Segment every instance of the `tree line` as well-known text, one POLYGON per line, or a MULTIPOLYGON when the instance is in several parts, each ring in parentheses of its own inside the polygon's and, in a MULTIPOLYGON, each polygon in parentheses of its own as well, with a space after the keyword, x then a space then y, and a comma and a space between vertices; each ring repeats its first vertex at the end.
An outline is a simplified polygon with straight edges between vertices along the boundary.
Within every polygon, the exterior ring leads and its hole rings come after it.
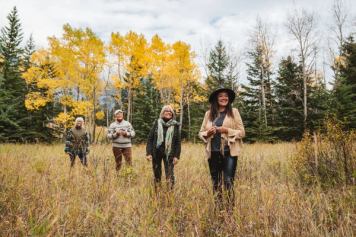
POLYGON ((333 85, 331 89, 326 88, 325 77, 316 64, 318 50, 314 15, 304 10, 292 12, 288 16, 285 27, 296 42, 297 54, 287 56, 281 59, 278 65, 273 65, 275 46, 270 27, 258 17, 254 30, 251 33, 245 62, 247 78, 246 83, 241 83, 239 61, 234 53, 226 48, 226 43, 220 40, 210 49, 203 66, 197 65, 196 54, 186 42, 180 41, 168 43, 157 35, 148 40, 144 35, 131 31, 123 35, 118 32, 113 32, 107 44, 89 28, 75 28, 68 24, 63 25, 63 34, 59 37, 53 36, 48 38, 48 47, 36 49, 32 36, 24 43, 20 19, 16 7, 8 14, 7 25, 2 28, 0 38, 0 142, 25 142, 42 141, 49 142, 61 137, 77 116, 84 116, 93 142, 98 142, 102 129, 110 123, 115 109, 121 108, 127 111, 126 117, 133 125, 137 131, 136 142, 144 141, 153 122, 157 117, 163 104, 172 104, 176 110, 183 140, 196 141, 204 113, 208 107, 207 96, 218 87, 227 87, 233 89, 238 95, 234 106, 238 107, 245 124, 247 135, 247 140, 251 142, 262 141, 266 142, 300 140, 305 131, 315 131, 320 130, 326 117, 333 115, 343 122, 347 129, 354 129, 356 125, 355 87, 356 75, 356 46, 352 33, 344 37, 347 17, 341 1, 335 1, 332 14, 335 20, 335 28, 336 50, 330 49, 331 61, 330 66, 333 71, 333 85), (205 74, 200 70, 204 68, 205 74))

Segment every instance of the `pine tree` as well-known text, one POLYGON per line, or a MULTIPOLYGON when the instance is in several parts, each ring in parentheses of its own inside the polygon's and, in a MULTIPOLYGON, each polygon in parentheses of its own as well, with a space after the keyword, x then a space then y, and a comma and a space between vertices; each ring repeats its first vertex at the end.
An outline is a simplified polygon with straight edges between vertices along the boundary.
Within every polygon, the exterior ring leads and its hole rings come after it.
POLYGON ((21 58, 23 50, 20 46, 23 38, 21 26, 16 7, 15 6, 8 16, 8 25, 1 29, 0 40, 1 69, 2 79, 0 90, 0 121, 1 141, 13 141, 24 140, 29 135, 27 129, 22 125, 26 124, 26 110, 24 105, 25 93, 25 82, 21 77, 21 58))
POLYGON ((301 76, 301 69, 299 65, 294 62, 289 55, 286 59, 282 59, 279 65, 278 75, 276 79, 275 87, 275 93, 277 102, 276 106, 277 114, 277 129, 276 134, 279 139, 284 140, 293 140, 291 139, 300 140, 302 137, 304 128, 303 123, 303 98, 302 94, 303 88, 303 80, 301 76))
POLYGON ((136 89, 135 93, 135 97, 133 99, 133 112, 134 116, 132 118, 132 124, 136 132, 135 141, 138 142, 146 142, 149 132, 152 126, 154 121, 158 118, 161 109, 160 96, 159 92, 154 86, 151 78, 144 78, 140 80, 140 86, 136 89))
POLYGON ((22 41, 23 37, 22 30, 16 7, 15 6, 7 18, 9 25, 1 29, 0 42, 0 53, 3 59, 3 71, 4 81, 2 89, 7 91, 15 98, 23 96, 23 92, 25 87, 25 82, 21 79, 20 70, 21 60, 21 56, 23 51, 20 45, 22 41))
POLYGON ((275 122, 275 115, 271 78, 272 73, 269 63, 265 63, 263 59, 263 48, 257 46, 248 53, 251 62, 247 64, 247 80, 249 81, 249 85, 242 85, 242 90, 241 95, 243 98, 243 102, 241 106, 241 113, 246 125, 246 130, 249 135, 249 141, 272 141, 276 138, 273 135, 273 126, 275 122))
POLYGON ((23 67, 25 72, 31 65, 30 61, 31 59, 32 54, 35 52, 35 44, 32 35, 31 35, 26 44, 24 49, 23 56, 23 67))
POLYGON ((234 90, 236 88, 237 80, 237 76, 235 72, 236 66, 232 61, 226 50, 225 46, 221 40, 219 40, 214 48, 210 51, 208 65, 207 63, 208 72, 208 76, 206 80, 207 89, 209 94, 210 93, 218 88, 222 87, 229 88, 234 90))
POLYGON ((345 42, 343 46, 342 54, 339 59, 340 69, 340 73, 335 83, 334 91, 334 95, 336 102, 336 108, 338 118, 344 122, 347 128, 352 129, 356 129, 356 77, 356 44, 354 41, 353 37, 349 37, 345 42))
POLYGON ((326 88, 325 84, 320 76, 315 76, 317 77, 313 78, 314 83, 308 87, 308 98, 309 104, 308 113, 309 115, 307 119, 307 129, 310 131, 315 131, 319 130, 323 128, 325 124, 325 120, 330 113, 331 102, 332 102, 331 98, 331 94, 326 88))

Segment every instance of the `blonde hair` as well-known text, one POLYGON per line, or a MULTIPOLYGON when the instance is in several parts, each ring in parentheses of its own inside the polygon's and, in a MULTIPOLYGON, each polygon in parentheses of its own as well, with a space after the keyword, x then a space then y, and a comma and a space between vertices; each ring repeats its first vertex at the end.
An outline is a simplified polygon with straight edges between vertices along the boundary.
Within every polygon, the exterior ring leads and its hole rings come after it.
POLYGON ((83 117, 78 117, 75 119, 75 123, 80 122, 84 122, 84 121, 83 117))
POLYGON ((163 118, 164 114, 165 111, 167 110, 171 112, 172 113, 172 117, 174 120, 175 116, 175 113, 173 107, 170 105, 164 105, 160 113, 160 118, 163 118))

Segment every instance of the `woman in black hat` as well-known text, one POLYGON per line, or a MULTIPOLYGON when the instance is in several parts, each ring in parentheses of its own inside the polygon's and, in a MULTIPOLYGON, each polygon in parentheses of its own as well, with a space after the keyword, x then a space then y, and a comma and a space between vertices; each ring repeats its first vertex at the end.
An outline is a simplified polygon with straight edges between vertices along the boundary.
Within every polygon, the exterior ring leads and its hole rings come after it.
POLYGON ((242 143, 242 139, 245 135, 244 127, 238 109, 232 107, 232 103, 235 98, 235 92, 226 88, 222 88, 215 91, 209 96, 210 108, 206 113, 198 136, 206 143, 206 156, 208 160, 210 172, 213 184, 213 188, 216 204, 220 207, 223 200, 223 186, 227 193, 227 201, 228 207, 234 207, 234 192, 233 188, 235 173, 237 165, 237 160, 240 153, 242 143))

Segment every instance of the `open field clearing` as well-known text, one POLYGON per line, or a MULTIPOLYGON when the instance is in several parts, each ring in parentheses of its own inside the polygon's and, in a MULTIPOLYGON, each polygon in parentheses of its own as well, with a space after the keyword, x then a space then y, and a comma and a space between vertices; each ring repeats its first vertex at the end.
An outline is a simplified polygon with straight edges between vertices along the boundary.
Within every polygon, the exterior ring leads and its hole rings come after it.
POLYGON ((307 189, 298 183, 295 172, 290 166, 290 161, 297 148, 297 144, 289 143, 281 144, 263 144, 245 145, 242 155, 239 159, 235 185, 236 197, 236 207, 231 218, 223 212, 219 214, 214 213, 211 183, 207 162, 203 155, 203 145, 183 144, 181 159, 175 168, 176 184, 174 193, 167 193, 163 184, 160 194, 156 195, 152 186, 153 175, 150 163, 145 160, 145 146, 135 146, 133 152, 133 169, 127 169, 124 165, 118 176, 115 171, 114 159, 109 145, 97 145, 91 147, 88 169, 83 168, 78 159, 73 169, 69 168, 69 158, 63 153, 63 145, 0 145, 0 236, 25 236, 29 235, 52 236, 198 236, 354 236, 356 232, 356 199, 354 187, 322 190, 318 187, 307 189))

